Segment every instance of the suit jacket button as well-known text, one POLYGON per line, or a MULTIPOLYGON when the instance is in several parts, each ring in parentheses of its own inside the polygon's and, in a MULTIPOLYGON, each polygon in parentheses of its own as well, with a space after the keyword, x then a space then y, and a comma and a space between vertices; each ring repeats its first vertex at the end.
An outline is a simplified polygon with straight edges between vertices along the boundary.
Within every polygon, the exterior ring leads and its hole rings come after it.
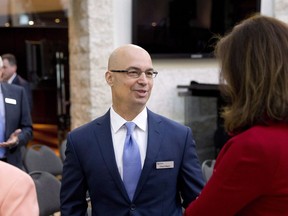
POLYGON ((131 204, 130 207, 131 212, 132 211, 136 210, 136 205, 135 204, 131 204))

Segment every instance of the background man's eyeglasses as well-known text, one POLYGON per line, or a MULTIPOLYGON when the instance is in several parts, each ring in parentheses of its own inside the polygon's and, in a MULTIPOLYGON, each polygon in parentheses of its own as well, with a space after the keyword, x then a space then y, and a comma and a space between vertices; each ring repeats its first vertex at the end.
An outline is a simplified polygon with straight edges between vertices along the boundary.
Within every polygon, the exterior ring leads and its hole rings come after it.
POLYGON ((139 78, 143 72, 144 73, 146 74, 144 75, 148 78, 155 78, 157 76, 158 72, 156 71, 150 70, 144 71, 144 72, 140 70, 134 69, 131 69, 127 70, 110 70, 111 72, 126 73, 127 73, 128 76, 132 78, 139 78))

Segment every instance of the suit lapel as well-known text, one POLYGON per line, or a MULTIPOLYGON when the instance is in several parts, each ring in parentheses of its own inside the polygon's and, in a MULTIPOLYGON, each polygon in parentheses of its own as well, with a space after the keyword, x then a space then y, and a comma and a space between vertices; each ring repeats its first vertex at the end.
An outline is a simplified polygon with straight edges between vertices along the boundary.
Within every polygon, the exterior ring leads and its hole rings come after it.
MULTIPOLYGON (((122 180, 120 175, 118 169, 116 162, 112 139, 110 121, 110 112, 107 112, 102 118, 98 120, 97 125, 98 128, 96 129, 97 133, 95 131, 97 142, 99 143, 101 152, 103 156, 105 164, 114 180, 126 199, 129 200, 129 198, 122 180)), ((135 192, 135 199, 141 191, 143 186, 147 179, 151 170, 155 169, 155 161, 161 146, 162 141, 164 132, 161 126, 161 119, 152 112, 148 110, 148 139, 146 156, 143 168, 138 184, 137 188, 135 192)))
POLYGON ((14 79, 12 80, 12 84, 20 85, 20 82, 19 75, 16 75, 14 79))
POLYGON ((114 180, 122 193, 126 195, 125 196, 129 201, 129 198, 126 192, 126 190, 120 175, 119 172, 116 162, 115 156, 112 139, 110 121, 110 112, 108 111, 97 123, 97 127, 95 134, 97 141, 99 144, 101 153, 103 157, 105 164, 114 180))
POLYGON ((137 188, 135 192, 135 199, 142 189, 143 186, 146 181, 149 174, 152 169, 155 169, 155 161, 161 146, 162 141, 163 137, 163 133, 161 125, 161 120, 158 116, 151 112, 151 111, 147 110, 148 112, 148 136, 146 156, 143 168, 138 184, 137 188))
MULTIPOLYGON (((17 99, 15 98, 14 93, 12 90, 13 89, 7 89, 10 87, 7 85, 12 85, 10 84, 3 83, 1 84, 2 88, 3 100, 4 104, 5 114, 5 124, 6 128, 5 133, 6 140, 10 135, 10 131, 9 126, 10 126, 9 122, 13 113, 15 110, 16 109, 11 109, 11 106, 19 106, 16 104, 17 105, 12 105, 7 103, 5 100, 6 98, 11 99, 15 99, 16 101, 16 103, 18 103, 17 99)), ((15 116, 15 113, 14 114, 15 116)))

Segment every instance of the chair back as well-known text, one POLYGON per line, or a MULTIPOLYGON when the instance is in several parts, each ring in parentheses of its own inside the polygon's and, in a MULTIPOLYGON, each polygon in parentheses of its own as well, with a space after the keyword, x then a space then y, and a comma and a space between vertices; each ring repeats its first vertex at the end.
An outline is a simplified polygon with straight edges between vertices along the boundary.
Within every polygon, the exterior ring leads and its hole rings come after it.
POLYGON ((65 138, 60 145, 60 147, 59 151, 61 160, 64 162, 64 161, 66 157, 65 153, 66 149, 67 140, 65 138))
POLYGON ((61 182, 53 175, 47 172, 43 171, 34 171, 29 173, 29 174, 32 178, 35 184, 37 195, 38 204, 39 206, 40 216, 45 216, 52 215, 55 213, 60 211, 60 194, 61 182))
POLYGON ((24 159, 24 165, 28 173, 32 172, 33 171, 45 171, 55 176, 61 176, 62 174, 63 167, 63 163, 59 156, 49 147, 45 145, 37 144, 35 144, 27 148, 26 153, 24 159))
POLYGON ((214 167, 216 160, 214 159, 208 159, 204 161, 203 160, 202 167, 202 171, 203 177, 206 183, 207 183, 211 176, 212 176, 214 167))

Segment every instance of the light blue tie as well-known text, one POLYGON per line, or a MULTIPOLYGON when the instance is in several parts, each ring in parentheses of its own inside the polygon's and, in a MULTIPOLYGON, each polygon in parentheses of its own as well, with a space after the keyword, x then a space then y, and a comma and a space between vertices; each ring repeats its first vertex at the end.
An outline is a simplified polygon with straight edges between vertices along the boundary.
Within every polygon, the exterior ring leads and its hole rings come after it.
POLYGON ((138 182, 141 172, 141 160, 138 145, 132 135, 133 132, 135 127, 135 123, 131 122, 126 122, 125 125, 127 128, 127 132, 125 141, 124 145, 123 158, 123 181, 130 199, 132 201, 138 182))
MULTIPOLYGON (((5 131, 5 127, 4 122, 5 124, 4 117, 5 119, 4 113, 4 109, 3 111, 4 105, 3 96, 4 95, 0 94, 0 142, 1 144, 4 140, 5 141, 4 133, 5 131)), ((3 158, 5 154, 6 150, 4 147, 0 147, 0 158, 3 158)))

